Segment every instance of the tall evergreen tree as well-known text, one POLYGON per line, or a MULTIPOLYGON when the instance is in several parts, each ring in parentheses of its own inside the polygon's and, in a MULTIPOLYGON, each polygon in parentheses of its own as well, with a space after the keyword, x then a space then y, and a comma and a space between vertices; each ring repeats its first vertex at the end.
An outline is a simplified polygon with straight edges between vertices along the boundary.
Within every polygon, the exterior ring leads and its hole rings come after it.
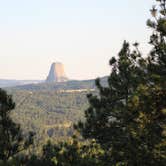
POLYGON ((11 96, 7 94, 5 90, 0 89, 0 160, 4 162, 5 163, 10 159, 20 152, 28 148, 33 142, 33 133, 28 133, 30 134, 26 137, 25 135, 23 135, 21 128, 20 130, 20 125, 19 125, 14 122, 13 121, 10 116, 11 111, 15 108, 15 104, 13 101, 11 96))
POLYGON ((149 73, 151 73, 152 78, 151 76, 153 82, 158 83, 164 88, 166 87, 166 0, 155 0, 159 2, 160 7, 159 9, 156 7, 155 6, 150 10, 152 14, 153 18, 153 19, 147 21, 147 25, 153 30, 153 33, 150 38, 150 42, 149 42, 152 46, 153 48, 151 52, 150 53, 149 60, 148 58, 149 63, 148 70, 149 68, 149 73))
POLYGON ((96 83, 100 94, 95 96, 91 94, 88 95, 88 99, 90 104, 89 109, 85 111, 86 121, 84 122, 80 122, 75 126, 77 130, 79 130, 85 138, 95 138, 98 143, 99 143, 107 150, 111 157, 109 162, 113 165, 119 164, 126 165, 164 165, 166 161, 166 136, 165 132, 166 124, 166 88, 166 35, 166 0, 157 0, 160 4, 160 14, 157 18, 157 11, 154 7, 151 11, 155 21, 148 20, 148 25, 154 29, 152 36, 150 38, 150 42, 153 46, 152 50, 148 58, 144 59, 139 52, 137 43, 134 44, 135 48, 131 53, 129 44, 125 41, 117 59, 114 57, 109 61, 112 68, 112 72, 108 79, 108 87, 103 87, 98 79, 96 83))

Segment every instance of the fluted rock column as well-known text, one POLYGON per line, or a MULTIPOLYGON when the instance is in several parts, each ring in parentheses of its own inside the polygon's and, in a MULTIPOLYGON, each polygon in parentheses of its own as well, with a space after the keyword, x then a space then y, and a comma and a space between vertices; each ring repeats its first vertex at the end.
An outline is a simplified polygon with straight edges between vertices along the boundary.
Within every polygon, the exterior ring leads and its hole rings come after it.
POLYGON ((56 62, 57 63, 52 63, 49 73, 48 78, 47 76, 46 82, 66 82, 68 79, 66 76, 64 69, 64 65, 62 63, 56 62))

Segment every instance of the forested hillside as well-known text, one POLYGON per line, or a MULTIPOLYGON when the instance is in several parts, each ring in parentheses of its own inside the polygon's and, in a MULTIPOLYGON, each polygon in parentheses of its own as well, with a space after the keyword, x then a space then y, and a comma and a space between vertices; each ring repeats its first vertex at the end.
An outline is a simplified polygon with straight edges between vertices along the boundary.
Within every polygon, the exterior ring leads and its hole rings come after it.
POLYGON ((72 127, 74 123, 83 118, 84 111, 87 107, 87 102, 86 95, 88 91, 74 91, 70 92, 66 91, 61 92, 55 91, 39 91, 17 90, 13 90, 9 92, 12 93, 14 101, 17 103, 14 111, 13 112, 12 116, 16 122, 20 123, 24 131, 33 131, 37 133, 37 140, 43 141, 49 138, 54 139, 64 139, 72 135, 73 131, 72 127))
MULTIPOLYGON (((73 135, 73 124, 79 121, 84 119, 84 110, 86 110, 88 106, 87 93, 96 93, 95 80, 85 80, 83 81, 72 81, 57 83, 45 83, 24 85, 10 88, 6 88, 9 94, 11 94, 16 105, 15 109, 12 113, 12 117, 14 121, 20 124, 24 132, 32 131, 36 133, 35 140, 36 145, 45 143, 49 139, 54 141, 61 140, 65 140, 73 135)), ((107 77, 103 77, 101 80, 103 85, 107 85, 107 77)))

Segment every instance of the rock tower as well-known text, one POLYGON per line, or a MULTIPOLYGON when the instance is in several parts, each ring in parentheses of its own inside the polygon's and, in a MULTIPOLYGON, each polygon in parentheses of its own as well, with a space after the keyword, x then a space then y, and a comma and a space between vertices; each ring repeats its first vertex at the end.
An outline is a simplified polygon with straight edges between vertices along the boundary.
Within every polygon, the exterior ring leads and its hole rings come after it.
POLYGON ((56 62, 52 63, 49 73, 48 78, 47 76, 46 82, 66 82, 68 79, 66 76, 64 69, 64 65, 62 63, 58 62, 54 63, 56 62))

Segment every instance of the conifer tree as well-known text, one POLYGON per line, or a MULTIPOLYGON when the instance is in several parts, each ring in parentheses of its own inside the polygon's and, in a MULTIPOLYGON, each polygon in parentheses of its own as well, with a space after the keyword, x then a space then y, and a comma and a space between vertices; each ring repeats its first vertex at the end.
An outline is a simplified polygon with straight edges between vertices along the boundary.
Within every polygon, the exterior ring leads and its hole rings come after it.
POLYGON ((150 53, 150 56, 148 57, 149 65, 148 64, 149 73, 151 73, 151 77, 153 82, 157 83, 164 88, 166 87, 166 0, 155 0, 159 2, 159 8, 158 8, 155 6, 150 10, 153 17, 153 19, 147 21, 147 25, 153 30, 153 33, 150 38, 150 42, 148 42, 152 45, 152 49, 150 53))
POLYGON ((33 142, 33 133, 30 132, 28 136, 23 135, 21 128, 20 130, 20 125, 19 125, 14 122, 13 121, 10 116, 11 112, 15 107, 15 103, 13 101, 11 96, 7 94, 5 90, 0 89, 0 159, 2 162, 7 163, 7 161, 13 157, 14 157, 20 152, 28 148, 33 142))
POLYGON ((164 165, 166 161, 166 134, 165 130, 166 126, 166 73, 166 0, 157 0, 160 5, 160 13, 157 18, 157 9, 154 7, 151 12, 156 21, 148 20, 148 25, 153 29, 153 33, 149 40, 153 47, 148 58, 143 58, 138 49, 138 43, 134 44, 135 48, 134 51, 130 51, 129 43, 125 42, 117 58, 113 57, 110 61, 112 71, 108 79, 108 87, 103 87, 100 83, 100 79, 96 80, 96 85, 99 91, 99 95, 88 94, 88 99, 90 104, 89 108, 85 111, 86 121, 84 122, 80 122, 75 126, 78 131, 80 131, 84 138, 96 139, 108 153, 110 157, 109 164, 116 165, 116 164, 125 165, 139 165, 143 166, 152 165, 164 165))

